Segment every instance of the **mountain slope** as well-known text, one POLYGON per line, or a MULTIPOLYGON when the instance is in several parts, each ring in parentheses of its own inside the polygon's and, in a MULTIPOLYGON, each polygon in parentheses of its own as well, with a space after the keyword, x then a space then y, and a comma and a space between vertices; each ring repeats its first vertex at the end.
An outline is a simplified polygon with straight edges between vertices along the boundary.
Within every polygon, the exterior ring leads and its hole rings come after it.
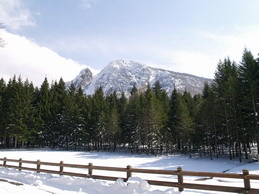
POLYGON ((203 78, 187 74, 179 73, 171 71, 150 67, 142 63, 137 62, 133 61, 121 60, 111 61, 102 71, 100 71, 97 75, 93 77, 89 69, 84 70, 79 73, 81 74, 71 81, 77 88, 81 87, 87 95, 92 95, 98 87, 102 87, 105 95, 109 95, 115 91, 119 96, 123 91, 128 98, 130 96, 130 92, 134 85, 140 90, 144 91, 147 87, 149 83, 152 87, 155 82, 159 81, 162 88, 170 95, 175 86, 179 92, 183 92, 185 89, 193 95, 196 94, 201 93, 205 82, 211 82, 210 79, 203 78))

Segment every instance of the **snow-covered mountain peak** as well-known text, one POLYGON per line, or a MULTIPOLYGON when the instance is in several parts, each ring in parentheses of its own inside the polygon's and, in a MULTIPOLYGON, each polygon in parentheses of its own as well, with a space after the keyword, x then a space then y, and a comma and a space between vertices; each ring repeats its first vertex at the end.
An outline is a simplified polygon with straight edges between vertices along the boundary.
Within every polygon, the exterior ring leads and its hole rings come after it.
POLYGON ((173 91, 174 87, 180 92, 186 90, 193 94, 197 94, 202 92, 204 84, 204 82, 210 82, 211 80, 187 74, 184 74, 166 70, 150 67, 145 64, 131 60, 119 60, 115 60, 109 63, 104 69, 100 71, 97 75, 93 76, 90 70, 85 70, 81 71, 79 75, 71 82, 78 88, 80 87, 84 90, 85 94, 90 95, 94 94, 97 88, 102 87, 105 95, 109 95, 115 91, 119 95, 123 93, 129 98, 130 94, 134 84, 139 91, 145 91, 149 83, 151 87, 155 84, 155 82, 159 81, 162 88, 169 94, 173 91))

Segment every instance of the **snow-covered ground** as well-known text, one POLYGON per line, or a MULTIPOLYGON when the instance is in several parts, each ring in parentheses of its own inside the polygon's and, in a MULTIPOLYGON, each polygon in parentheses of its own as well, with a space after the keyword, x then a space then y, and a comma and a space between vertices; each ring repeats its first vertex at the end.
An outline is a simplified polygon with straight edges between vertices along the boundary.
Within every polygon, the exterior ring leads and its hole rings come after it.
MULTIPOLYGON (((214 159, 194 157, 190 158, 186 155, 155 156, 135 155, 120 153, 88 152, 62 151, 44 150, 1 150, 0 154, 0 158, 6 157, 10 159, 34 160, 33 161, 39 160, 49 162, 56 162, 63 161, 64 163, 83 164, 93 163, 93 165, 104 166, 125 167, 130 164, 133 168, 163 169, 168 170, 176 170, 178 166, 189 171, 220 172, 242 173, 242 169, 247 169, 252 174, 259 174, 259 162, 247 163, 247 161, 240 163, 236 160, 231 161, 227 158, 214 159)), ((169 194, 174 193, 178 193, 178 189, 174 188, 154 186, 150 186, 144 179, 162 180, 171 181, 176 181, 177 176, 165 175, 159 175, 155 176, 142 174, 133 173, 133 177, 128 180, 128 182, 124 182, 120 179, 115 182, 110 182, 106 181, 64 176, 54 175, 42 173, 39 174, 35 172, 21 171, 0 167, 0 194, 25 193, 35 193, 39 194, 54 193, 70 194, 79 193, 86 193, 91 194, 100 193, 104 194, 119 193, 130 194, 134 193, 157 194, 164 193, 169 194)), ((184 177, 184 182, 218 185, 239 186, 243 186, 243 180, 232 180, 220 178, 215 178, 201 181, 197 181, 198 177, 184 177)), ((106 173, 105 176, 126 177, 125 172, 98 171, 94 169, 93 174, 101 174, 106 173)), ((220 192, 199 191, 185 189, 183 193, 218 193, 220 192)), ((71 171, 83 173, 87 173, 87 170, 79 169, 73 169, 65 168, 64 171, 71 171)), ((251 181, 252 188, 259 188, 259 181, 251 181)), ((44 167, 44 169, 53 169, 58 170, 58 167, 44 167)))

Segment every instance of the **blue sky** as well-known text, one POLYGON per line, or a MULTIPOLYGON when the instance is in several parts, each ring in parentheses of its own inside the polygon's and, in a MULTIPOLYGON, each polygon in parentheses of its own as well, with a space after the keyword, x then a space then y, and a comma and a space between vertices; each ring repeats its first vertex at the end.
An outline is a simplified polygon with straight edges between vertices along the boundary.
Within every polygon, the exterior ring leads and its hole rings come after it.
MULTIPOLYGON (((189 73, 200 76, 212 78, 219 60, 229 57, 237 62, 241 61, 242 52, 245 47, 251 50, 256 57, 259 50, 259 1, 255 0, 180 0, 36 0, 0 0, 0 20, 5 24, 7 33, 21 37, 41 47, 47 48, 66 59, 75 61, 77 66, 76 71, 86 65, 99 70, 115 59, 129 59, 139 61, 153 66, 180 72, 189 73)), ((56 76, 63 76, 70 73, 67 79, 72 78, 77 73, 71 72, 68 68, 56 76)), ((50 69, 47 64, 45 74, 49 74, 50 69)), ((10 78, 11 69, 5 76, 10 78)), ((29 52, 30 47, 22 50, 29 52)), ((18 69, 13 73, 19 73, 18 69)), ((28 72, 26 76, 30 79, 28 72)), ((50 78, 58 79, 54 76, 50 78)))

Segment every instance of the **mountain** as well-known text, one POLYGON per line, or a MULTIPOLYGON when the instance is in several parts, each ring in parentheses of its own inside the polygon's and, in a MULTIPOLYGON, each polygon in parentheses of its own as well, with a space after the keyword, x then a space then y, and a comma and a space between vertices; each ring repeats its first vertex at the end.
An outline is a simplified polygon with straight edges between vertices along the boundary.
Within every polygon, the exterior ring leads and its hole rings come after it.
POLYGON ((152 87, 154 83, 158 81, 163 89, 169 94, 171 94, 175 86, 179 92, 183 92, 185 90, 189 91, 193 95, 197 94, 202 92, 205 82, 211 83, 211 79, 204 78, 188 74, 180 73, 175 72, 157 68, 150 67, 142 63, 130 60, 116 60, 109 63, 104 69, 94 76, 88 68, 81 71, 79 75, 68 84, 69 86, 72 82, 76 88, 81 87, 86 95, 90 95, 94 94, 97 88, 102 87, 105 95, 109 95, 115 91, 119 96, 123 91, 126 97, 130 97, 130 92, 134 85, 135 85, 138 90, 143 91, 147 88, 148 84, 152 87))

